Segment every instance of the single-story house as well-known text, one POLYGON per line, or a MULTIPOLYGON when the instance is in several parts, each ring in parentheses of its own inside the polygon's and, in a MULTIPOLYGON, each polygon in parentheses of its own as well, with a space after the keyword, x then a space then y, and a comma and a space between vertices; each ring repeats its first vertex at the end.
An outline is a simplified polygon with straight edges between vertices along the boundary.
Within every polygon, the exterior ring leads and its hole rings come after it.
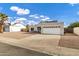
POLYGON ((38 32, 42 34, 51 34, 60 35, 64 35, 64 23, 63 22, 51 21, 41 21, 43 22, 38 23, 40 24, 34 25, 29 26, 29 32, 38 32))
POLYGON ((19 23, 18 25, 17 23, 15 24, 10 26, 10 32, 20 32, 22 30, 20 29, 27 28, 25 26, 19 23))

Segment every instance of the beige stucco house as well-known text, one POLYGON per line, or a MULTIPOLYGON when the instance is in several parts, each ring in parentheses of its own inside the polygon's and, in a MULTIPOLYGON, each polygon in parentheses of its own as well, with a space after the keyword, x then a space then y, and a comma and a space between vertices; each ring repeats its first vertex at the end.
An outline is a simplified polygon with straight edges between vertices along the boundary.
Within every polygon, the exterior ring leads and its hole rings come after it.
POLYGON ((38 23, 40 24, 34 25, 29 26, 29 32, 38 32, 42 34, 51 34, 60 35, 64 35, 64 23, 63 22, 51 21, 41 21, 43 22, 38 23))
POLYGON ((20 32, 22 30, 20 29, 26 28, 24 25, 20 24, 16 24, 18 23, 15 24, 10 26, 10 32, 20 32))

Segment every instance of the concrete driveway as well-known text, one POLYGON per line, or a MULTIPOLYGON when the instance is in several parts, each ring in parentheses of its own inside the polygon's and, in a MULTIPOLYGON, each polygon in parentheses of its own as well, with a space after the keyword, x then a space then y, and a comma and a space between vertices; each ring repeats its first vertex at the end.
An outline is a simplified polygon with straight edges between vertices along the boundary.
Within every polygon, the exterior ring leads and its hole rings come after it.
POLYGON ((0 56, 50 56, 47 54, 35 51, 28 49, 26 49, 19 47, 11 45, 10 45, 3 43, 0 42, 0 56))
MULTIPOLYGON (((59 55, 63 56, 63 55, 67 56, 72 55, 70 56, 74 55, 78 55, 79 57, 79 50, 78 49, 74 49, 65 47, 61 47, 59 44, 60 40, 61 40, 62 36, 58 35, 45 35, 39 34, 35 34, 31 33, 33 34, 25 33, 27 34, 23 33, 16 33, 16 35, 15 35, 15 33, 13 37, 9 36, 9 35, 13 35, 13 33, 6 33, 9 34, 8 37, 5 37, 7 36, 5 32, 4 34, 0 34, 0 42, 1 42, 11 45, 19 47, 26 49, 32 50, 32 51, 36 51, 42 53, 46 55, 46 54, 51 55, 58 55, 59 57, 59 55), (18 35, 20 35, 21 36, 22 34, 22 37, 17 39, 18 36, 15 36, 18 35), (4 35, 5 35, 6 36, 4 36, 4 35), (23 35, 24 35, 24 36, 23 37, 23 35), (26 35, 26 36, 25 37, 25 35, 26 35), (28 37, 28 35, 29 35, 29 36, 28 37)), ((37 52, 35 52, 35 53, 36 53, 37 52)), ((41 55, 42 55, 42 54, 41 53, 41 55)))
POLYGON ((58 46, 58 44, 60 37, 59 35, 48 35, 36 34, 22 33, 2 33, 4 34, 0 34, 0 42, 6 43, 11 45, 21 47, 26 49, 30 49, 35 51, 39 51, 39 52, 51 55, 52 54, 47 53, 50 52, 47 50, 49 49, 50 51, 50 47, 54 47, 58 46), (15 36, 18 35, 22 37, 18 39, 16 38, 19 36, 15 36), (25 36, 26 34, 26 38, 25 36), (9 35, 6 35, 7 34, 9 35), (23 37, 23 35, 24 35, 24 36, 23 37), (45 51, 45 49, 46 49, 46 50, 45 51), (48 52, 47 52, 47 51, 48 51, 48 52))

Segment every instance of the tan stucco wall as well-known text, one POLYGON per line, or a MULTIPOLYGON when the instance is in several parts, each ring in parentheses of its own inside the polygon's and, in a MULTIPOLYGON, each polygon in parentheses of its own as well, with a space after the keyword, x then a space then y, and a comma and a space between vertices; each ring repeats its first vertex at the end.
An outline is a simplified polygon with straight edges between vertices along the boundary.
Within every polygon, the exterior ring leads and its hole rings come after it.
POLYGON ((79 35, 79 27, 75 27, 73 30, 74 34, 79 35))

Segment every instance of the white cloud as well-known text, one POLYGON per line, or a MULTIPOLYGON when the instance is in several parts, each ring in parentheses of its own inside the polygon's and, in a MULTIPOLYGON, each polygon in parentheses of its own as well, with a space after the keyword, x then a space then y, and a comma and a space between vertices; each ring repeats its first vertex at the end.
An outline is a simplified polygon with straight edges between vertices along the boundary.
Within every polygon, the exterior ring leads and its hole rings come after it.
POLYGON ((46 21, 48 19, 41 19, 42 21, 46 21))
POLYGON ((23 21, 27 21, 27 19, 25 18, 18 18, 14 20, 11 24, 18 23, 23 23, 23 21))
POLYGON ((40 18, 37 16, 33 17, 36 18, 40 18))
POLYGON ((8 17, 8 19, 14 18, 12 17, 8 17))
POLYGON ((13 11, 17 11, 19 8, 16 6, 11 6, 10 10, 11 9, 13 11))
POLYGON ((77 15, 79 15, 79 11, 78 10, 77 15))
POLYGON ((40 20, 44 21, 48 21, 50 18, 46 16, 45 15, 43 19, 40 20))
POLYGON ((45 17, 46 20, 47 18, 47 20, 51 18, 47 17, 45 17))
POLYGON ((38 14, 33 14, 35 15, 29 15, 29 17, 38 18, 39 18, 38 14))
POLYGON ((8 19, 11 23, 14 19, 14 17, 8 17, 8 19))
POLYGON ((37 18, 38 21, 49 21, 51 19, 49 17, 44 15, 35 14, 33 15, 29 15, 29 17, 36 18, 37 18))
POLYGON ((21 17, 12 17, 15 19, 19 18, 21 17))
POLYGON ((79 3, 68 3, 72 6, 74 6, 79 3))
POLYGON ((31 20, 30 22, 29 20, 27 24, 30 25, 34 25, 39 23, 36 22, 31 20))
POLYGON ((25 21, 28 19, 25 18, 19 18, 15 20, 25 21))
POLYGON ((48 16, 40 15, 40 17, 46 19, 50 19, 48 16))
POLYGON ((29 17, 35 18, 46 19, 51 19, 49 17, 42 15, 35 14, 33 15, 29 15, 29 17))
POLYGON ((31 10, 27 9, 20 8, 16 6, 11 6, 10 10, 15 11, 16 11, 18 15, 26 15, 30 13, 30 11, 31 10))
POLYGON ((23 10, 25 9, 19 9, 17 12, 18 15, 25 15, 30 13, 30 10, 28 9, 23 10))
POLYGON ((29 17, 34 17, 36 15, 29 15, 29 17))
POLYGON ((41 19, 42 18, 46 17, 44 15, 40 15, 41 19))

